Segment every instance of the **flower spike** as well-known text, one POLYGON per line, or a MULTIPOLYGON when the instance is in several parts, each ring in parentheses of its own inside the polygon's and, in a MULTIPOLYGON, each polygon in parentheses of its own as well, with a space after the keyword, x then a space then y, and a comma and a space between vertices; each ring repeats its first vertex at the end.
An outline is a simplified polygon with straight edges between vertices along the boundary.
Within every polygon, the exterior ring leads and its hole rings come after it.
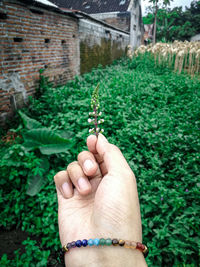
POLYGON ((94 128, 90 129, 89 132, 90 133, 95 133, 98 138, 98 133, 103 133, 104 131, 104 130, 99 128, 99 125, 103 123, 105 121, 102 119, 98 120, 98 116, 101 116, 102 114, 102 112, 99 112, 100 105, 99 102, 99 85, 101 84, 98 84, 94 90, 92 96, 91 103, 91 107, 93 111, 94 112, 89 112, 89 115, 93 118, 89 118, 87 122, 94 125, 94 128))

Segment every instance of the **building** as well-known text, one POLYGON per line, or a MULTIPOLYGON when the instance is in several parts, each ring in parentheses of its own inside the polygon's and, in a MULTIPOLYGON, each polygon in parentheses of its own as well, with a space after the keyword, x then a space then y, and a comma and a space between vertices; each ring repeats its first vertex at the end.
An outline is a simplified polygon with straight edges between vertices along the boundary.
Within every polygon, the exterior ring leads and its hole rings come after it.
POLYGON ((150 43, 151 41, 152 43, 153 37, 153 31, 154 25, 152 24, 144 24, 144 33, 143 37, 142 44, 146 45, 150 43))
POLYGON ((133 1, 129 0, 85 0, 87 1, 81 0, 51 0, 51 2, 57 5, 61 8, 73 9, 74 10, 79 10, 92 16, 96 18, 104 21, 116 27, 126 31, 130 31, 130 12, 132 4, 133 1))
POLYGON ((130 39, 131 37, 130 44, 134 47, 140 46, 143 33, 143 28, 141 6, 141 0, 83 0, 49 0, 54 4, 58 5, 62 9, 78 10, 88 14, 96 19, 101 20, 111 25, 124 31, 130 32, 130 39))
POLYGON ((200 41, 200 34, 196 34, 195 36, 191 37, 190 41, 200 41))

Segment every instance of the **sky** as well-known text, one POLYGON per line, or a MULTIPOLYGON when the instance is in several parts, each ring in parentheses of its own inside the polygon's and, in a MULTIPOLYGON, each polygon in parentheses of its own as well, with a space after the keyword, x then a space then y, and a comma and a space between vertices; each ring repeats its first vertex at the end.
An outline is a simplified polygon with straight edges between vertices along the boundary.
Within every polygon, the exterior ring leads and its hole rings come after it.
MULTIPOLYGON (((185 6, 190 7, 190 2, 191 4, 192 0, 173 0, 173 1, 169 7, 172 8, 179 6, 182 6, 183 7, 183 11, 185 6)), ((143 17, 146 13, 145 12, 145 7, 149 6, 149 4, 148 0, 141 0, 142 5, 142 9, 143 17)))

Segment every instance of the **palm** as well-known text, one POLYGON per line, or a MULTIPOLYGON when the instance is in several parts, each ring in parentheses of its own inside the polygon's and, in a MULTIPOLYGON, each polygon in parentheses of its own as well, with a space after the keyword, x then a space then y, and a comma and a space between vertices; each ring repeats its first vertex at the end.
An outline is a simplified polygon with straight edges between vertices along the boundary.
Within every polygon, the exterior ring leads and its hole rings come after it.
MULTIPOLYGON (((128 194, 122 196, 116 194, 115 189, 110 183, 110 179, 109 175, 105 175, 103 179, 99 177, 91 180, 92 188, 92 193, 87 196, 81 196, 75 188, 74 191, 74 196, 70 199, 65 199, 60 195, 59 208, 59 223, 61 242, 64 244, 75 240, 100 236, 104 237, 109 236, 113 236, 117 232, 123 236, 123 224, 129 219, 128 215, 131 209, 131 204, 128 194), (125 203, 130 203, 130 205, 125 205, 125 203), (98 230, 101 229, 101 232, 98 230)), ((121 184, 122 193, 123 195, 123 187, 121 184)), ((116 181, 118 178, 116 174, 116 181)))

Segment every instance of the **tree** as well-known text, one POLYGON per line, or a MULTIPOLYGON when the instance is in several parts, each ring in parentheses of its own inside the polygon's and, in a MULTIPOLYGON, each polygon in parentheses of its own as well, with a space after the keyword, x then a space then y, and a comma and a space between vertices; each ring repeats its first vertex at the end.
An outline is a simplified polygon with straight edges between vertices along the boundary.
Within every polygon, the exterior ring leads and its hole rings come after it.
MULTIPOLYGON (((150 3, 153 3, 154 9, 154 24, 153 39, 153 44, 155 44, 156 40, 156 36, 157 20, 157 15, 159 7, 159 0, 149 0, 150 3)), ((174 1, 172 0, 162 0, 162 5, 166 7, 168 6, 166 5, 169 5, 171 1, 174 1)))
MULTIPOLYGON (((191 37, 196 34, 200 33, 200 1, 192 1, 191 6, 184 11, 183 12, 182 7, 176 7, 172 9, 168 7, 163 6, 162 8, 158 8, 157 12, 156 25, 156 39, 159 41, 171 42, 175 40, 180 40, 182 41, 187 40, 189 41, 191 37)), ((154 9, 149 8, 149 12, 147 16, 143 17, 143 24, 151 24, 155 21, 155 16, 154 9)))

